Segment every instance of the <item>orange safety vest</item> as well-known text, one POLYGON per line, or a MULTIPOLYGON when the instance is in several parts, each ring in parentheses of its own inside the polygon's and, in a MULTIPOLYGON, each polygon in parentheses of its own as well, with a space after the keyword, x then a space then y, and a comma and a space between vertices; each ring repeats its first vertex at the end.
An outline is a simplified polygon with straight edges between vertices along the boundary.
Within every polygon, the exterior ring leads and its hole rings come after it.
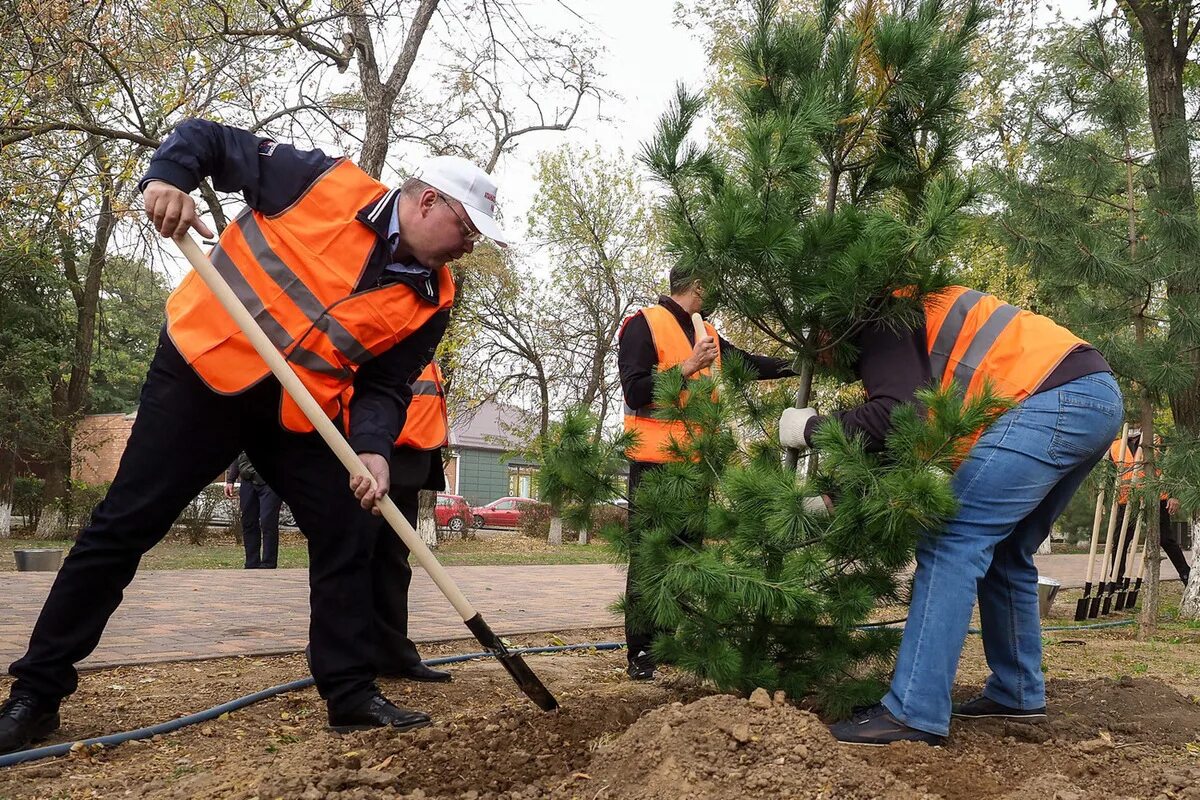
MULTIPOLYGON (((945 388, 954 383, 964 392, 964 399, 971 399, 981 394, 985 385, 989 385, 996 396, 1019 402, 1033 394, 1068 354, 1087 343, 1048 318, 1005 303, 995 296, 961 286, 952 286, 925 297, 926 342, 932 378, 936 387, 945 388)), ((958 454, 963 458, 984 431, 980 430, 958 447, 958 454)))
MULTIPOLYGON (((279 214, 268 216, 247 207, 223 233, 210 255, 215 266, 331 419, 341 411, 340 397, 351 386, 356 368, 404 340, 440 310, 453 304, 454 281, 444 264, 438 271, 439 303, 428 303, 402 282, 355 292, 379 236, 355 216, 388 190, 348 160, 339 160, 314 182, 298 200, 279 214)), ((269 369, 197 273, 191 271, 167 301, 168 332, 177 349, 211 389, 222 394, 239 394, 268 375, 269 369)), ((285 392, 280 409, 281 425, 294 432, 310 432, 313 426, 285 392)))
POLYGON ((412 384, 412 400, 407 410, 406 421, 395 446, 426 451, 439 449, 448 443, 448 417, 441 369, 435 361, 431 361, 412 384))
POLYGON ((964 287, 954 286, 925 297, 926 337, 932 377, 936 385, 946 387, 955 381, 968 399, 980 395, 986 380, 998 396, 1019 402, 1033 394, 1068 354, 1087 343, 1050 319, 1008 304, 991 295, 964 287))
MULTIPOLYGON (((1124 459, 1118 462, 1121 446, 1121 439, 1119 436, 1110 446, 1108 458, 1118 469, 1117 482, 1119 487, 1118 500, 1119 505, 1127 505, 1132 481, 1136 480, 1139 485, 1145 480, 1144 462, 1137 455, 1141 453, 1140 445, 1135 455, 1126 445, 1124 459)), ((1160 500, 1167 500, 1171 497, 1168 492, 1163 491, 1160 495, 1160 500)), ((1156 466, 1155 471, 1156 475, 1161 476, 1161 471, 1156 466)), ((1156 435, 1156 441, 1160 441, 1156 435)))
MULTIPOLYGON (((655 417, 653 404, 635 410, 625 403, 624 414, 624 431, 638 433, 638 442, 628 449, 626 455, 632 461, 654 463, 662 463, 675 460, 668 448, 672 439, 684 445, 690 439, 684 422, 662 420, 655 417)), ((646 318, 657 353, 657 369, 661 372, 681 364, 690 356, 694 348, 674 314, 661 305, 653 305, 638 312, 646 318)), ((719 342, 715 328, 705 321, 706 334, 719 342)), ((719 348, 714 367, 720 368, 721 358, 719 348)), ((711 367, 700 371, 701 375, 711 375, 711 367)), ((636 314, 624 320, 622 329, 636 314)), ((686 391, 680 399, 686 405, 686 391)))

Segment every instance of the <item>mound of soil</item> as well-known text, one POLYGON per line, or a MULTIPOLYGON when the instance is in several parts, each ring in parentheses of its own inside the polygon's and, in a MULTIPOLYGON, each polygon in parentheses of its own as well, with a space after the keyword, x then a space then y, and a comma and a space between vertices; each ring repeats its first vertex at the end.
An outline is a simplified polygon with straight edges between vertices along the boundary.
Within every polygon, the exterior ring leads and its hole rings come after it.
MULTIPOLYGON (((818 718, 761 692, 749 699, 712 693, 669 674, 651 683, 632 683, 623 674, 624 653, 576 653, 527 659, 563 704, 560 713, 544 714, 521 697, 499 664, 486 661, 454 666, 455 682, 443 684, 384 683, 385 693, 399 704, 430 711, 437 723, 408 734, 374 731, 340 736, 326 731, 324 705, 312 689, 277 697, 204 724, 144 742, 0 769, 0 800, 112 797, 235 800, 663 800, 734 798, 846 798, 1014 800, 1200 800, 1200 706, 1159 680, 1090 678, 1050 681, 1051 720, 1043 726, 992 721, 955 723, 946 747, 898 744, 887 748, 851 748, 835 744, 818 718)), ((130 667, 84 674, 79 694, 66 706, 60 739, 82 738, 158 721, 303 674, 303 659, 296 656, 130 667)))
POLYGON ((591 797, 630 800, 714 800, 732 798, 822 797, 849 800, 874 800, 878 798, 910 798, 924 800, 936 797, 914 789, 888 771, 875 768, 854 757, 852 749, 837 744, 818 717, 786 704, 781 694, 773 701, 760 689, 748 700, 724 694, 708 697, 688 705, 677 702, 647 714, 611 744, 598 750, 588 771, 588 789, 559 791, 555 798, 591 797))

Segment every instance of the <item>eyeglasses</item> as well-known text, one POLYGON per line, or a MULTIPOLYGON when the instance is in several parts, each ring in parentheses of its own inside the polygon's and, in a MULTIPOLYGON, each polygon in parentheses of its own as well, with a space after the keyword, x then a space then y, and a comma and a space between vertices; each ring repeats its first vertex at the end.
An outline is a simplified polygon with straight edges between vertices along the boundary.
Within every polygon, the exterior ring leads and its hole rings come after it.
POLYGON ((468 220, 463 217, 447 199, 444 195, 439 194, 438 196, 454 214, 462 227, 462 234, 466 242, 471 243, 476 243, 481 240, 482 234, 475 229, 468 220))

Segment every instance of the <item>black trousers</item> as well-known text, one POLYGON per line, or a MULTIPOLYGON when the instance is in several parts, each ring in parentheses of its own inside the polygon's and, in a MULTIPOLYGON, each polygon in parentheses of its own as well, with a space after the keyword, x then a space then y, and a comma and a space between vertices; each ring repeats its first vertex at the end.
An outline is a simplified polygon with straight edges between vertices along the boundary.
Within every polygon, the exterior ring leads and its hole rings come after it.
POLYGON ((273 569, 277 567, 279 536, 279 520, 282 498, 267 484, 257 485, 247 480, 242 480, 239 489, 239 498, 246 569, 264 568, 273 569))
POLYGON ((630 561, 627 571, 626 596, 626 606, 636 613, 625 613, 625 631, 627 647, 627 658, 631 663, 642 654, 647 654, 642 658, 648 658, 652 642, 659 631, 640 617, 636 612, 642 596, 636 585, 640 572, 637 555, 638 534, 633 524, 635 508, 635 495, 637 488, 645 474, 659 468, 659 464, 630 461, 628 491, 628 504, 631 542, 630 561))
POLYGON ((77 689, 76 663, 92 653, 145 552, 159 542, 188 503, 244 449, 262 476, 290 506, 309 543, 312 667, 320 694, 331 708, 354 707, 376 692, 371 646, 372 575, 370 561, 376 538, 376 520, 359 505, 348 488, 348 474, 317 434, 298 434, 285 431, 278 422, 281 388, 271 376, 239 395, 227 396, 212 392, 182 358, 164 332, 146 378, 133 428, 112 486, 63 563, 33 631, 27 653, 8 670, 17 679, 11 690, 57 701, 77 689))
MULTIPOLYGON (((373 611, 375 653, 374 662, 378 673, 386 674, 417 665, 421 660, 417 648, 408 635, 408 596, 413 572, 409 563, 410 550, 385 521, 378 524, 372 563, 373 611)), ((418 518, 419 492, 423 489, 444 489, 444 478, 439 451, 418 451, 397 449, 392 456, 389 495, 412 527, 416 529, 418 518)))
MULTIPOLYGON (((1160 546, 1171 562, 1181 579, 1186 583, 1190 572, 1183 549, 1170 534, 1171 518, 1167 510, 1167 501, 1161 501, 1159 506, 1160 520, 1160 546)), ((1118 581, 1124 577, 1126 565, 1126 558, 1133 539, 1133 527, 1136 523, 1136 518, 1130 521, 1130 528, 1126 535, 1126 540, 1120 553, 1117 574, 1118 581)), ((1127 505, 1123 504, 1118 507, 1115 537, 1119 535, 1124 521, 1127 505)), ((1119 556, 1114 552, 1111 559, 1115 559, 1119 556)))

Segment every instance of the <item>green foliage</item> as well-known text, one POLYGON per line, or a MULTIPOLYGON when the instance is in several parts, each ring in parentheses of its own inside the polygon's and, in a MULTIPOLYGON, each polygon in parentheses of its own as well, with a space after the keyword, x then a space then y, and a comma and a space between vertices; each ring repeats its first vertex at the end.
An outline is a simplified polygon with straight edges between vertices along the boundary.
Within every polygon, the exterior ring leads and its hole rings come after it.
POLYGON ((566 524, 576 530, 590 530, 592 516, 597 505, 623 494, 622 472, 625 465, 624 454, 631 441, 627 434, 605 440, 599 437, 600 422, 585 405, 568 408, 561 421, 551 425, 547 435, 538 444, 535 456, 541 465, 536 477, 539 497, 561 516, 566 524))
POLYGON ((73 537, 89 522, 93 510, 105 496, 111 484, 107 482, 98 484, 92 484, 71 478, 68 491, 61 500, 61 517, 65 533, 73 537))
POLYGON ((58 272, 56 256, 46 239, 5 234, 0 230, 0 449, 8 449, 27 458, 37 458, 44 455, 47 442, 51 441, 54 424, 50 409, 52 388, 70 369, 70 335, 62 308, 67 286, 58 272))
MULTIPOLYGON (((543 541, 548 538, 552 513, 552 507, 546 503, 532 503, 523 508, 520 514, 518 529, 522 535, 543 541)), ((605 538, 615 529, 624 530, 627 524, 628 512, 624 509, 605 502, 593 508, 587 530, 594 536, 605 538)), ((564 539, 570 534, 579 532, 568 529, 563 531, 564 539)))
POLYGON ((13 513, 24 518, 26 529, 32 530, 36 529, 41 516, 43 504, 42 495, 44 481, 35 477, 15 477, 13 484, 13 513))
POLYGON ((824 424, 816 435, 821 467, 812 480, 799 482, 779 461, 777 443, 740 443, 729 422, 750 376, 739 367, 724 370, 714 399, 712 380, 689 381, 686 403, 669 395, 681 386, 676 370, 662 373, 655 383, 661 418, 680 420, 688 426, 692 441, 676 448, 681 460, 646 473, 637 490, 629 533, 614 542, 627 557, 636 549, 634 579, 643 599, 625 612, 666 631, 654 644, 655 655, 726 690, 783 689, 795 697, 810 695, 835 716, 881 697, 900 635, 895 629, 864 627, 880 605, 905 602, 903 578, 921 532, 934 531, 957 508, 949 483, 957 452, 974 431, 991 423, 1007 406, 988 394, 964 405, 955 391, 920 393, 925 415, 909 405, 893 412, 894 428, 884 452, 869 453, 862 438, 848 438, 839 424, 824 424), (822 493, 836 498, 832 514, 807 510, 804 502, 822 493))
MULTIPOLYGON (((1178 293, 1185 272, 1195 268, 1195 252, 1181 250, 1188 231, 1180 231, 1158 195, 1158 178, 1148 104, 1143 45, 1120 20, 1099 18, 1084 24, 1056 28, 1036 54, 1043 67, 1039 79, 1023 91, 1042 105, 1032 127, 1025 163, 993 174, 999 207, 995 228, 1015 264, 1029 266, 1036 281, 1040 303, 1049 314, 1096 347, 1129 389, 1128 399, 1138 398, 1150 414, 1168 399, 1187 395, 1196 380, 1194 343, 1200 340, 1200 314, 1186 293, 1178 293)), ((1200 507, 1200 439, 1181 430, 1167 437, 1162 476, 1149 476, 1141 489, 1151 498, 1164 488, 1192 510, 1200 507)))
POLYGON ((99 322, 92 368, 88 409, 90 413, 128 412, 135 406, 164 321, 163 309, 170 290, 165 276, 142 263, 113 255, 107 259, 99 306, 99 322))
POLYGON ((976 3, 949 4, 931 1, 885 9, 877 2, 864 2, 849 10, 839 2, 824 3, 817 13, 777 20, 775 2, 758 1, 756 19, 737 47, 737 73, 728 154, 700 148, 690 135, 705 106, 700 95, 680 89, 643 154, 643 161, 667 187, 668 246, 680 265, 699 275, 712 302, 744 318, 807 361, 830 349, 843 364, 853 358, 852 335, 859 326, 882 318, 902 325, 918 319, 920 296, 948 284, 951 253, 975 189, 959 175, 952 155, 963 129, 958 97, 969 75, 967 49, 983 17, 976 3), (881 308, 879 302, 904 286, 916 291, 881 308))

